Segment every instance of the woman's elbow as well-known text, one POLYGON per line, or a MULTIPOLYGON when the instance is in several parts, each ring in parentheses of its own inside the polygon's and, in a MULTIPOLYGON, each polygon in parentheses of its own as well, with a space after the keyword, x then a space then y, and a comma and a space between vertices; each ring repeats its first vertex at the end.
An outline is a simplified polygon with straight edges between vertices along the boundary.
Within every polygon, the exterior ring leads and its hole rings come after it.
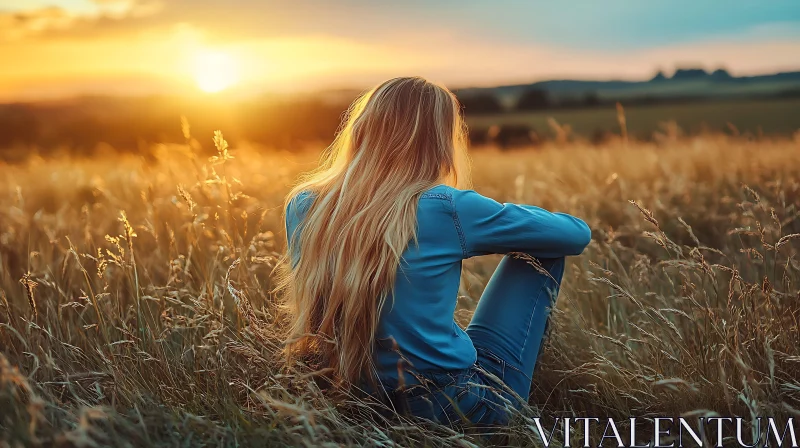
POLYGON ((566 255, 580 255, 589 244, 591 241, 591 230, 585 222, 581 221, 570 238, 569 251, 566 255))

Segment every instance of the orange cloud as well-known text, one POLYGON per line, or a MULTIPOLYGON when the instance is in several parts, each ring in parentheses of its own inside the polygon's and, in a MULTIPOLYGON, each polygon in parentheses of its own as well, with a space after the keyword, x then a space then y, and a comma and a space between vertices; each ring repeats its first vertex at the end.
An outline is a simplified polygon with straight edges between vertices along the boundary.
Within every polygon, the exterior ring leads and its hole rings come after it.
POLYGON ((61 8, 55 7, 48 7, 32 11, 20 12, 0 14, 0 39, 8 41, 17 40, 37 34, 47 30, 68 28, 74 22, 74 17, 61 8))
POLYGON ((164 4, 156 0, 92 0, 98 7, 92 11, 75 11, 57 6, 52 6, 29 10, 0 13, 0 41, 13 42, 26 39, 58 39, 66 37, 76 38, 81 37, 105 37, 117 31, 123 30, 132 31, 143 24, 145 18, 155 16, 164 4))

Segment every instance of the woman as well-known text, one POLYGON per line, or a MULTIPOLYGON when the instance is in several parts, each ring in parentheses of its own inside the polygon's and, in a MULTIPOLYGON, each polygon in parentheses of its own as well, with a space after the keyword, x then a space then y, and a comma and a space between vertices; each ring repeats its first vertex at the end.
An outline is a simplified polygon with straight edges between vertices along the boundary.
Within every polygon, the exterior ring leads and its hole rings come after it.
POLYGON ((351 107, 320 168, 306 176, 288 195, 285 214, 290 263, 280 284, 284 292, 291 323, 286 352, 289 359, 304 358, 329 371, 340 386, 364 389, 396 410, 441 422, 507 423, 509 408, 518 407, 527 398, 553 295, 557 293, 564 269, 564 256, 580 254, 591 239, 589 227, 578 218, 528 205, 502 204, 472 191, 456 188, 468 184, 465 160, 466 129, 457 99, 447 89, 418 77, 390 79, 362 96, 351 107), (538 260, 535 264, 510 254, 503 258, 486 287, 466 332, 453 321, 463 259, 486 254, 506 254, 522 252, 538 260))

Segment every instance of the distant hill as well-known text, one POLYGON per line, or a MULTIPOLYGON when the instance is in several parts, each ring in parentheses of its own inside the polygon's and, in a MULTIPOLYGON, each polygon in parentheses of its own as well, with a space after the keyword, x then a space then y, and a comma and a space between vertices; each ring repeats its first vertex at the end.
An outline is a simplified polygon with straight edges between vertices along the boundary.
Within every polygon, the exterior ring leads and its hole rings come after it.
POLYGON ((512 108, 522 94, 534 90, 546 91, 555 106, 560 103, 571 104, 588 95, 598 102, 634 100, 644 100, 659 102, 675 99, 687 100, 779 96, 785 93, 796 95, 800 92, 800 71, 752 76, 735 77, 722 68, 711 72, 698 68, 681 68, 670 77, 659 71, 651 80, 639 81, 610 80, 606 81, 582 80, 551 80, 532 83, 482 88, 464 88, 455 90, 460 98, 467 100, 471 97, 493 95, 507 108, 512 108))
MULTIPOLYGON (((0 160, 24 159, 32 151, 45 155, 62 151, 89 156, 110 146, 121 152, 145 152, 155 143, 180 143, 185 141, 181 128, 181 116, 186 117, 191 126, 191 133, 206 151, 212 151, 211 138, 214 130, 222 129, 230 143, 247 142, 278 148, 298 148, 330 141, 340 124, 343 112, 360 91, 343 89, 297 95, 267 95, 243 101, 230 101, 225 97, 189 97, 167 96, 136 97, 88 96, 61 100, 0 104, 0 160)), ((686 130, 705 122, 719 131, 730 122, 737 126, 770 124, 764 131, 788 134, 797 130, 798 101, 771 101, 777 98, 800 98, 800 71, 736 78, 723 69, 711 72, 690 68, 678 70, 669 77, 662 73, 644 81, 609 81, 553 80, 527 84, 455 90, 468 118, 473 142, 486 141, 489 128, 501 122, 505 128, 499 130, 498 138, 530 137, 532 127, 540 131, 548 128, 547 118, 552 116, 562 123, 569 123, 577 133, 600 135, 618 126, 615 103, 620 100, 625 107, 644 105, 657 118, 643 124, 635 121, 646 114, 640 113, 629 121, 631 130, 637 129, 646 134, 658 130, 661 121, 677 119, 686 130), (652 104, 698 103, 681 106, 682 116, 675 116, 675 111, 653 110, 652 104), (572 112, 590 110, 587 122, 572 112), (739 120, 737 107, 749 114, 747 120, 739 120)))

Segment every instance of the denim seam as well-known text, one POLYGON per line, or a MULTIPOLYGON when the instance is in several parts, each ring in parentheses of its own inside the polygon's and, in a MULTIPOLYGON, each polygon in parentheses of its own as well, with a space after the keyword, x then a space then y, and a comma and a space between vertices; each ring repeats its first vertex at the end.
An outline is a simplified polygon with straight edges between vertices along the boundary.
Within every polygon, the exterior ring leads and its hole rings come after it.
POLYGON ((470 373, 468 378, 466 378, 463 384, 458 381, 455 382, 456 389, 461 389, 449 399, 445 398, 446 403, 442 408, 442 416, 448 420, 447 424, 451 425, 455 423, 448 414, 452 410, 458 415, 454 416, 460 421, 461 416, 459 414, 463 414, 465 418, 469 419, 470 415, 474 413, 482 402, 483 398, 478 399, 475 404, 469 410, 463 410, 459 405, 461 400, 469 394, 471 393, 471 387, 468 383, 473 381, 477 373, 477 371, 473 369, 467 369, 470 373))
POLYGON ((506 369, 509 368, 520 374, 524 377, 530 381, 532 378, 524 372, 521 368, 517 366, 518 362, 511 362, 500 356, 493 351, 488 348, 484 347, 476 347, 476 349, 484 352, 494 357, 496 361, 500 363, 501 367, 501 373, 502 375, 499 379, 506 385, 506 369))
POLYGON ((415 372, 416 376, 420 377, 430 384, 431 388, 428 390, 431 392, 440 391, 457 384, 457 379, 459 375, 468 371, 467 369, 456 371, 439 371, 427 372, 423 371, 419 372, 415 372))
MULTIPOLYGON (((533 317, 540 301, 541 296, 543 292, 549 292, 545 281, 545 285, 540 289, 538 294, 535 300, 534 307, 531 313, 527 327, 525 336, 525 340, 520 351, 519 358, 521 364, 522 354, 527 344, 529 338, 528 337, 530 330, 532 322, 533 317)), ((547 273, 552 280, 553 275, 548 268, 547 273)))
POLYGON ((449 199, 452 209, 452 215, 455 227, 459 237, 459 240, 464 258, 468 258, 468 252, 465 237, 460 221, 452 196, 450 196, 449 199))
POLYGON ((483 347, 476 347, 476 351, 483 352, 484 357, 492 358, 496 362, 500 364, 500 368, 501 380, 505 381, 505 371, 506 367, 510 367, 519 372, 522 371, 516 367, 511 365, 502 357, 498 355, 491 350, 487 348, 483 347))
MULTIPOLYGON (((462 414, 468 421, 471 415, 477 410, 483 398, 479 398, 471 408, 467 409, 462 409, 460 405, 461 400, 467 397, 471 392, 470 387, 465 385, 464 389, 458 392, 454 398, 453 396, 453 402, 449 402, 444 412, 446 413, 451 410, 456 413, 456 418, 460 420, 462 414)), ((452 425, 453 423, 448 416, 448 419, 452 425)))
POLYGON ((542 292, 546 290, 546 287, 542 287, 534 300, 534 306, 530 314, 529 321, 527 325, 526 332, 524 337, 524 341, 518 355, 518 361, 521 365, 522 359, 522 354, 524 351, 528 341, 533 318, 536 313, 542 293, 542 292))

